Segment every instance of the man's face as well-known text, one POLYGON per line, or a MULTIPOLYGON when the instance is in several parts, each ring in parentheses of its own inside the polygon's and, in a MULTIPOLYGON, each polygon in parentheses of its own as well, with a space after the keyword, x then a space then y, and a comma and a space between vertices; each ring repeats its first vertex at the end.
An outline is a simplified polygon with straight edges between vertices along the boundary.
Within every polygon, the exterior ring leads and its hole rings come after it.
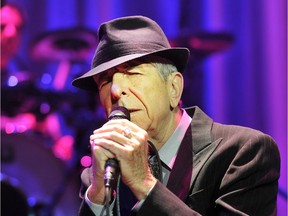
POLYGON ((19 46, 19 43, 21 35, 21 30, 23 22, 20 12, 12 6, 7 5, 1 8, 1 63, 1 67, 2 69, 2 64, 6 64, 9 59, 15 54, 19 46))
POLYGON ((94 79, 98 86, 101 103, 105 109, 106 115, 109 115, 113 107, 118 106, 125 106, 131 113, 131 121, 139 126, 143 129, 153 134, 160 128, 165 126, 165 121, 169 115, 170 110, 169 89, 170 89, 169 84, 167 84, 153 65, 144 63, 146 64, 140 64, 133 67, 128 67, 124 65, 118 67, 94 76, 94 79))

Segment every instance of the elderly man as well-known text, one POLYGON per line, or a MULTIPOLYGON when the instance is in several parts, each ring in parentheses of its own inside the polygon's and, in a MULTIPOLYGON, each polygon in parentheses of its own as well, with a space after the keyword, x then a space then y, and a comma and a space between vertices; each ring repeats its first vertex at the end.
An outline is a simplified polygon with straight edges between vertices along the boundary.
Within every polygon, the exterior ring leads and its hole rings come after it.
POLYGON ((131 117, 131 121, 121 118, 115 118, 94 131, 90 138, 93 162, 92 167, 85 170, 82 174, 83 185, 87 187, 80 210, 79 215, 105 215, 109 214, 118 215, 210 215, 276 215, 276 201, 279 173, 279 154, 277 146, 271 137, 255 130, 238 126, 224 125, 215 122, 205 114, 197 106, 185 109, 181 108, 180 103, 184 83, 182 74, 189 56, 189 51, 185 48, 171 48, 165 35, 159 26, 151 19, 141 16, 132 16, 112 20, 101 25, 98 32, 99 44, 93 59, 91 70, 73 81, 74 86, 84 89, 99 92, 100 100, 108 117, 114 108, 119 106, 127 108, 131 117), (117 161, 121 173, 114 191, 109 194, 105 188, 104 180, 106 163, 111 158, 117 161), (156 156, 161 174, 157 176, 147 162, 148 154, 151 149, 156 149, 156 156), (111 194, 111 202, 106 202, 111 194), (158 178, 153 177, 153 172, 158 178))

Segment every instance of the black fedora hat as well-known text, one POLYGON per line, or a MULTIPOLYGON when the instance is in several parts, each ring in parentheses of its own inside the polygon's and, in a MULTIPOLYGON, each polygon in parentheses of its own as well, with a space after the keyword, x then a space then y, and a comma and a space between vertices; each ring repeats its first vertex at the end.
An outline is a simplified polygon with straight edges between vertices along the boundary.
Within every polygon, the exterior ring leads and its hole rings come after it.
POLYGON ((150 55, 154 55, 168 59, 174 63, 179 72, 183 72, 189 57, 189 50, 186 48, 176 47, 172 48, 169 43, 167 38, 159 25, 155 21, 143 16, 129 16, 112 20, 101 25, 98 31, 98 37, 99 43, 92 61, 92 69, 83 75, 73 80, 72 85, 82 89, 91 90, 97 90, 97 86, 93 79, 94 75, 98 74, 128 61, 150 55))

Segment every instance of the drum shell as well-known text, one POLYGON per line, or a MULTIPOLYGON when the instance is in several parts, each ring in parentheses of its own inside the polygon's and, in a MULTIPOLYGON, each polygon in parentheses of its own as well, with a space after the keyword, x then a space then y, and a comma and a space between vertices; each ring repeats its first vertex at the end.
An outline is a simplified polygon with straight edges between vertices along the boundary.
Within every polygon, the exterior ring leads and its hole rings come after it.
POLYGON ((76 215, 80 204, 80 199, 78 194, 80 185, 78 171, 68 168, 64 162, 54 156, 53 152, 43 143, 43 137, 30 131, 23 133, 7 134, 1 131, 1 170, 5 175, 18 180, 18 186, 24 193, 30 206, 47 206, 52 208, 53 215, 57 216, 66 215, 76 215))

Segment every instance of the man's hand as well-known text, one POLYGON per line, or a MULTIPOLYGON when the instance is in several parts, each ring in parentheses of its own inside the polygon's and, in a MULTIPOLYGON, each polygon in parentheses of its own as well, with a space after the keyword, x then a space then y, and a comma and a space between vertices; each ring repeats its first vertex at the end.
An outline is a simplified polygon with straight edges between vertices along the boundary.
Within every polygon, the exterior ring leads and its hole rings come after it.
POLYGON ((106 161, 110 158, 118 159, 123 182, 129 187, 139 201, 140 200, 145 199, 150 189, 155 185, 157 180, 154 178, 149 168, 147 160, 148 156, 148 136, 147 132, 128 120, 122 119, 116 119, 118 120, 109 121, 100 128, 94 131, 90 138, 92 157, 92 165, 93 175, 92 186, 88 192, 88 196, 91 201, 103 205, 105 197, 104 176, 104 168, 106 161))

